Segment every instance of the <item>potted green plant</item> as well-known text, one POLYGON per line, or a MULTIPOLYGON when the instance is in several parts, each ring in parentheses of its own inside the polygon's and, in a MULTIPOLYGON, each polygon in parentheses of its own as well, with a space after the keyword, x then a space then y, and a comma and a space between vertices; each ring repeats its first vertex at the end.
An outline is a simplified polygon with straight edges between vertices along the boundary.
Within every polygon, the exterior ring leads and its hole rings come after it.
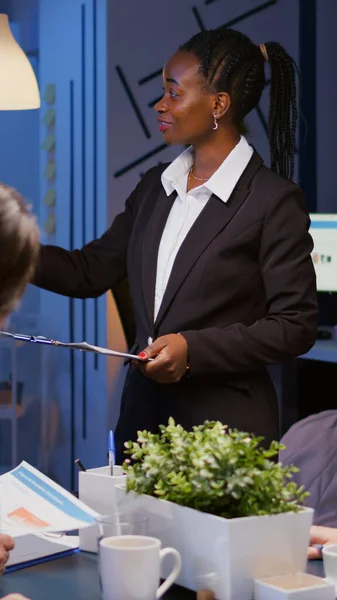
POLYGON ((219 600, 252 600, 253 579, 304 570, 313 510, 301 506, 307 494, 290 479, 296 467, 284 467, 276 460, 281 445, 274 441, 267 450, 261 446, 262 438, 234 430, 229 430, 219 422, 206 422, 189 433, 170 419, 168 425, 160 427, 160 433, 139 432, 137 442, 127 442, 126 451, 131 457, 123 465, 126 475, 125 491, 118 490, 118 502, 127 510, 146 512, 149 517, 149 534, 158 536, 164 544, 174 546, 182 555, 183 565, 179 581, 181 585, 195 590, 201 587, 211 587, 219 600))

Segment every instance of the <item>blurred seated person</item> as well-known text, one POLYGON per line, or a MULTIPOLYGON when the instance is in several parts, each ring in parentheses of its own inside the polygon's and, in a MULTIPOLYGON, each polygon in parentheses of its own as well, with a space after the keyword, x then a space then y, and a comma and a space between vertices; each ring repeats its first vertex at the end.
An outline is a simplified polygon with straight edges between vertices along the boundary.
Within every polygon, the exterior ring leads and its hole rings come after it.
MULTIPOLYGON (((19 194, 12 188, 0 183, 0 317, 0 329, 4 327, 4 322, 11 312, 15 310, 34 271, 39 247, 39 231, 35 220, 19 194)), ((14 541, 10 536, 2 534, 0 538, 0 574, 5 570, 5 565, 8 560, 10 551, 14 548, 14 541)), ((2 600, 27 600, 23 595, 14 593, 6 596, 2 600)))
POLYGON ((336 451, 337 443, 337 410, 327 410, 307 417, 295 423, 286 433, 280 441, 287 448, 279 453, 279 460, 285 465, 293 464, 300 470, 295 473, 293 479, 298 485, 302 485, 311 494, 306 500, 305 504, 314 509, 313 525, 328 527, 337 527, 337 455, 336 451))
POLYGON ((306 501, 306 505, 314 509, 313 525, 311 529, 310 544, 308 555, 308 559, 318 559, 322 557, 321 546, 330 543, 337 543, 337 455, 336 451, 337 443, 337 410, 327 410, 307 417, 294 424, 283 437, 281 441, 286 447, 279 455, 280 461, 284 464, 293 464, 298 467, 299 471, 295 473, 293 478, 298 485, 303 485, 310 494, 306 501))

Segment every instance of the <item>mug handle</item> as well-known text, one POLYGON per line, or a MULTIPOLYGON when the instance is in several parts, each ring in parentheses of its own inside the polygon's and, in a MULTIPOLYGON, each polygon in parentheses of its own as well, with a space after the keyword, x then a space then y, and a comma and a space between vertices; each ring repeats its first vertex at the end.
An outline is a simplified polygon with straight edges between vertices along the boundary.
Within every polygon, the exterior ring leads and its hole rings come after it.
POLYGON ((173 568, 171 572, 167 578, 161 585, 157 590, 156 595, 156 600, 160 599, 164 593, 168 590, 175 581, 180 573, 181 567, 181 556, 179 552, 175 549, 170 547, 168 547, 161 550, 159 554, 160 560, 160 564, 161 564, 165 556, 170 555, 174 556, 174 563, 173 568))

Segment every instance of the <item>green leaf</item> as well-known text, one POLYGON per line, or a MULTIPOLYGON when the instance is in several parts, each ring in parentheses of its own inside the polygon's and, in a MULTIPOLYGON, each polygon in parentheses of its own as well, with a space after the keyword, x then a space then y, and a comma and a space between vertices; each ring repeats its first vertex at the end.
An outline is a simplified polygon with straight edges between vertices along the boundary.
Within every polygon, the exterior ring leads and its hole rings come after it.
POLYGON ((199 510, 228 518, 234 518, 253 515, 276 514, 282 512, 296 512, 309 494, 302 488, 298 488, 292 477, 297 470, 294 466, 283 466, 274 460, 282 446, 274 440, 266 450, 262 445, 263 438, 244 432, 229 429, 219 421, 207 421, 202 425, 193 427, 192 431, 187 431, 180 425, 176 425, 174 419, 170 418, 167 426, 161 425, 158 434, 153 434, 147 431, 138 432, 137 442, 126 442, 125 447, 132 460, 122 465, 126 473, 127 491, 133 491, 139 494, 147 494, 199 510))

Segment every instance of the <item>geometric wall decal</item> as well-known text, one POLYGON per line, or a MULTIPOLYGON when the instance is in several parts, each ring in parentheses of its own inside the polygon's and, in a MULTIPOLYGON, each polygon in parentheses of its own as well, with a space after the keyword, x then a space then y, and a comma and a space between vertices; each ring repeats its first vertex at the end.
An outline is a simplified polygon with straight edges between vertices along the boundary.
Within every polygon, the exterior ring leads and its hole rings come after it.
POLYGON ((43 124, 47 126, 48 127, 54 124, 55 118, 55 109, 53 108, 49 108, 46 113, 43 119, 43 124))
POLYGON ((53 134, 49 134, 44 141, 41 147, 42 149, 48 151, 46 152, 50 152, 55 146, 55 135, 53 134))
POLYGON ((56 201, 56 189, 52 188, 50 188, 46 193, 43 200, 43 203, 47 206, 51 207, 55 205, 56 201))
MULTIPOLYGON (((141 109, 140 102, 140 98, 144 98, 144 88, 151 85, 154 90, 153 81, 161 78, 163 65, 159 63, 156 69, 153 69, 153 62, 150 60, 152 68, 146 73, 141 76, 137 75, 135 83, 142 88, 142 92, 139 96, 134 92, 135 88, 132 84, 132 76, 128 73, 126 77, 124 70, 117 64, 115 68, 121 84, 129 98, 130 102, 143 131, 144 137, 144 147, 145 151, 141 152, 131 160, 121 165, 114 172, 114 178, 117 179, 126 174, 156 155, 159 155, 165 148, 165 144, 158 144, 149 148, 145 140, 152 137, 150 128, 146 122, 146 111, 141 109)), ((247 11, 247 2, 241 1, 243 10, 230 9, 228 13, 235 13, 229 18, 220 17, 216 23, 215 28, 221 27, 232 28, 230 27, 239 28, 252 19, 255 19, 264 13, 267 13, 277 5, 279 0, 250 1, 252 5, 247 11)), ((202 31, 208 28, 207 17, 209 11, 214 8, 223 15, 227 12, 222 6, 226 3, 215 2, 215 0, 204 0, 204 8, 201 13, 199 9, 191 2, 189 9, 198 30, 202 31)), ((256 118, 259 125, 259 137, 264 138, 268 144, 267 126, 267 122, 261 107, 258 107, 255 112, 256 118)), ((146 109, 153 108, 161 97, 156 94, 156 97, 149 98, 146 103, 146 109)), ((145 10, 143 18, 145 22, 145 10)), ((241 2, 236 2, 239 6, 241 2)), ((136 65, 139 58, 135 62, 136 65)), ((267 81, 267 85, 271 82, 267 81)))
POLYGON ((46 87, 44 97, 45 102, 49 105, 54 104, 55 100, 55 85, 53 84, 48 84, 46 87))
POLYGON ((54 235, 56 231, 56 219, 54 215, 49 215, 44 225, 44 231, 49 235, 54 235))
POLYGON ((127 81, 124 73, 119 65, 116 65, 115 68, 120 81, 123 88, 132 106, 137 118, 140 125, 146 138, 151 138, 151 133, 145 121, 141 111, 127 81))
POLYGON ((44 177, 49 180, 53 180, 55 178, 56 172, 56 166, 54 161, 49 161, 46 166, 44 173, 44 177))

